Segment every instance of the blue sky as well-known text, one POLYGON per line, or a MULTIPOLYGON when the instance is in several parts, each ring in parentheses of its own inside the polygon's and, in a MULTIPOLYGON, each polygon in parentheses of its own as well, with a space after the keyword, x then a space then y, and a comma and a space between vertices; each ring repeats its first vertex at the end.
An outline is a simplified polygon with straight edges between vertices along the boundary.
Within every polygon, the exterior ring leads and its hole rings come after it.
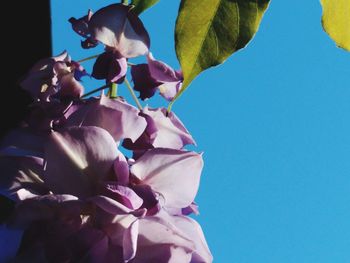
MULTIPOLYGON (((196 219, 201 223, 216 262, 256 263, 311 263, 341 263, 350 262, 350 53, 338 49, 322 29, 320 24, 321 8, 318 1, 296 0, 292 2, 272 1, 256 36, 246 49, 235 54, 222 65, 208 70, 199 76, 174 106, 173 110, 182 120, 197 141, 197 151, 204 151, 205 166, 197 199, 201 213, 196 219)), ((78 0, 52 0, 54 53, 59 53, 65 49, 77 60, 99 52, 95 50, 84 51, 80 48, 79 37, 71 31, 67 20, 72 16, 79 17, 85 14, 88 8, 95 10, 114 1, 78 0)), ((159 4, 146 11, 141 17, 151 36, 151 49, 155 57, 175 67, 179 67, 175 56, 173 32, 179 1, 160 0, 159 4)), ((148 102, 150 106, 167 105, 158 97, 148 102)), ((100 82, 86 82, 87 87, 96 88, 100 82)), ((122 95, 129 98, 125 87, 122 95)))

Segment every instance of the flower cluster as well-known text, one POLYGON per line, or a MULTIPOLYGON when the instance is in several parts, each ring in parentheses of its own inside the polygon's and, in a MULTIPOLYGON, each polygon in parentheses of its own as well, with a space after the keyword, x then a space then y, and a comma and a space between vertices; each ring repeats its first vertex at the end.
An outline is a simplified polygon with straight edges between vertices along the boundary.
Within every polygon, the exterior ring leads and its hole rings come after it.
MULTIPOLYGON (((102 92, 100 96, 82 99, 84 89, 80 81, 81 77, 89 75, 80 64, 74 61, 65 52, 58 56, 42 60, 35 65, 21 83, 22 87, 32 95, 33 101, 28 117, 19 128, 10 132, 2 141, 0 147, 0 165, 2 172, 0 179, 0 193, 16 203, 15 209, 6 222, 8 226, 23 229, 22 239, 14 262, 123 262, 142 263, 152 262, 201 263, 213 262, 200 225, 188 215, 199 211, 194 201, 199 185, 203 162, 201 154, 184 149, 187 144, 196 144, 186 128, 174 113, 167 113, 164 108, 136 108, 120 97, 108 97, 102 92)), ((105 79, 107 84, 123 82, 127 72, 127 59, 145 54, 149 63, 131 66, 131 72, 136 90, 140 91, 140 98, 149 98, 158 89, 164 98, 171 99, 181 87, 182 74, 163 63, 154 59, 149 51, 149 37, 141 22, 128 6, 115 4, 78 19, 70 19, 74 30, 86 39, 82 42, 82 47, 91 48, 100 43, 105 44, 105 52, 97 58, 91 76, 100 79, 105 79)))

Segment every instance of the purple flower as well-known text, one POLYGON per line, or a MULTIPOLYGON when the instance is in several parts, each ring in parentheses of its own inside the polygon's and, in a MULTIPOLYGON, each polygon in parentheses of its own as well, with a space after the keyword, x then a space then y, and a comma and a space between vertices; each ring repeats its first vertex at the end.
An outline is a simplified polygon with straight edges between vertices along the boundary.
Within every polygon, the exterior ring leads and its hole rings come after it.
POLYGON ((99 55, 93 67, 92 77, 99 79, 105 79, 107 83, 123 83, 124 79, 127 72, 127 60, 123 57, 119 57, 116 53, 112 51, 108 51, 103 53, 99 55))
POLYGON ((84 88, 79 82, 80 78, 76 78, 77 76, 86 75, 85 70, 77 63, 72 61, 67 52, 63 52, 63 53, 55 57, 44 59, 36 63, 20 84, 24 90, 28 91, 35 100, 44 101, 50 101, 53 95, 57 94, 61 97, 79 97, 83 94, 84 88))
POLYGON ((143 132, 147 126, 145 119, 139 116, 139 110, 131 105, 120 99, 111 99, 103 95, 99 98, 92 98, 84 102, 74 104, 66 114, 66 121, 62 123, 63 127, 78 126, 95 126, 100 127, 106 130, 111 134, 115 141, 118 141, 125 138, 129 138, 134 142, 143 132))
POLYGON ((166 109, 164 108, 151 109, 146 106, 143 110, 142 115, 147 122, 147 126, 144 132, 134 143, 129 140, 124 140, 123 145, 126 148, 134 151, 135 157, 139 156, 141 154, 145 151, 149 149, 160 147, 165 148, 178 149, 182 149, 185 145, 190 144, 195 145, 195 141, 190 134, 183 124, 173 112, 166 116, 166 109))
POLYGON ((141 21, 131 9, 131 7, 121 4, 112 4, 101 9, 91 15, 91 13, 84 17, 79 19, 72 18, 69 20, 72 24, 73 29, 80 35, 88 39, 83 43, 83 47, 94 47, 97 40, 98 41, 105 45, 109 49, 117 53, 119 57, 131 58, 137 56, 144 55, 149 51, 150 41, 148 34, 141 21))
POLYGON ((92 10, 88 10, 88 14, 78 19, 71 17, 69 20, 69 21, 72 25, 73 30, 81 36, 85 37, 89 37, 90 35, 89 26, 89 22, 93 14, 92 10))
POLYGON ((188 207, 192 202, 197 192, 202 165, 202 156, 192 152, 159 148, 148 151, 131 166, 131 172, 134 179, 127 180, 121 179, 129 175, 127 161, 117 149, 117 145, 109 133, 104 129, 92 126, 70 127, 60 132, 53 132, 45 145, 44 156, 45 164, 33 162, 13 165, 9 160, 21 160, 29 157, 21 157, 22 152, 6 157, 2 157, 2 167, 12 167, 11 173, 7 172, 9 181, 18 182, 13 189, 18 197, 19 202, 10 223, 14 226, 24 226, 23 240, 18 255, 19 259, 29 256, 35 259, 49 261, 56 257, 62 260, 74 260, 82 257, 90 262, 99 262, 103 259, 107 262, 144 262, 148 260, 159 262, 168 262, 181 260, 181 262, 211 262, 211 257, 200 229, 195 222, 180 216, 175 218, 163 211, 167 209, 188 207), (144 205, 145 200, 138 193, 137 186, 148 186, 157 198, 160 208, 156 214, 147 215, 147 209, 144 205), (175 187, 181 181, 181 187, 175 187), (146 253, 150 248, 152 253, 146 253))
POLYGON ((203 165, 202 155, 192 152, 161 148, 157 148, 148 151, 137 160, 131 167, 131 173, 139 180, 138 184, 150 186, 153 192, 157 194, 159 198, 162 207, 177 208, 185 208, 192 204, 198 190, 201 172, 203 165), (181 187, 178 187, 179 182, 181 182, 181 187))
POLYGON ((140 92, 140 98, 144 100, 151 97, 155 94, 156 90, 159 90, 161 96, 163 96, 166 100, 170 101, 174 98, 181 88, 183 79, 182 71, 176 71, 169 66, 163 62, 154 59, 153 55, 149 52, 147 56, 148 64, 141 64, 133 66, 132 65, 131 72, 134 84, 134 89, 140 92))

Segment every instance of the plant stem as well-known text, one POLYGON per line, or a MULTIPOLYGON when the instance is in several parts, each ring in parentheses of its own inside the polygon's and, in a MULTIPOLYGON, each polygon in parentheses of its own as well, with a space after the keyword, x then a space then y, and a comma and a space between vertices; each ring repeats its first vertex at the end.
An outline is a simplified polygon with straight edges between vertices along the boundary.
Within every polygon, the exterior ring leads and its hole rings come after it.
POLYGON ((175 102, 182 94, 185 90, 185 88, 181 88, 174 98, 171 100, 167 108, 167 116, 171 111, 172 107, 175 102))
POLYGON ((97 58, 100 54, 96 55, 95 55, 79 60, 75 62, 81 63, 92 59, 97 58))
POLYGON ((130 1, 126 0, 121 0, 121 3, 125 5, 126 5, 130 4, 128 2, 130 1))
POLYGON ((110 88, 110 84, 110 83, 103 86, 93 90, 87 93, 82 96, 81 97, 81 98, 85 98, 92 94, 98 92, 96 91, 100 91, 107 88, 110 88))
POLYGON ((132 88, 128 80, 127 81, 126 77, 124 81, 132 96, 137 105, 137 106, 141 112, 142 109, 142 106, 139 101, 132 88))
POLYGON ((115 98, 117 97, 118 85, 116 83, 112 83, 110 88, 109 97, 111 98, 115 98))

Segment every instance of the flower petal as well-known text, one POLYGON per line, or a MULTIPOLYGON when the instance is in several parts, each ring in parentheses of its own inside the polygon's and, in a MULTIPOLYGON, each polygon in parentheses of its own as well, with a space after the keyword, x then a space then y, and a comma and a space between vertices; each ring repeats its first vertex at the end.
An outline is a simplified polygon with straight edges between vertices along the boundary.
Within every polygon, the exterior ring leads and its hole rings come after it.
POLYGON ((120 81, 124 80, 127 70, 127 60, 124 58, 118 58, 115 53, 111 52, 104 52, 97 58, 95 63, 94 64, 93 69, 92 76, 97 79, 105 79, 107 84, 108 83, 120 83, 120 81))
POLYGON ((181 88, 182 84, 181 82, 166 82, 158 87, 160 94, 162 97, 169 101, 172 101, 181 88))
POLYGON ((162 108, 154 109, 150 109, 147 107, 143 109, 143 113, 151 117, 153 121, 149 123, 154 126, 157 131, 152 144, 155 147, 172 148, 177 149, 181 149, 187 144, 196 144, 192 137, 184 126, 174 113, 171 112, 167 117, 166 114, 166 109, 162 108))
POLYGON ((138 248, 138 252, 132 262, 133 263, 158 262, 156 263, 192 263, 191 258, 191 253, 182 247, 174 246, 170 244, 160 244, 162 245, 157 245, 138 248))
POLYGON ((108 47, 115 49, 121 56, 128 58, 144 55, 148 52, 149 44, 149 36, 142 23, 135 14, 131 11, 129 7, 122 4, 112 4, 97 11, 91 18, 89 22, 89 29, 93 38, 99 41, 108 47))
POLYGON ((127 207, 119 202, 116 201, 108 197, 100 195, 96 196, 94 196, 87 199, 99 207, 103 210, 111 214, 116 215, 127 214, 131 212, 132 210, 127 207))
POLYGON ((156 80, 160 82, 175 82, 182 81, 182 79, 179 79, 177 74, 175 70, 164 62, 154 59, 154 58, 151 52, 149 52, 147 56, 149 70, 152 77, 156 80))
POLYGON ((147 64, 139 64, 137 65, 133 65, 131 68, 131 73, 134 85, 134 90, 139 91, 140 93, 140 98, 143 100, 153 97, 155 93, 157 90, 158 86, 162 84, 163 83, 159 82, 152 77, 150 73, 149 68, 147 64))
POLYGON ((88 14, 78 19, 77 19, 73 17, 69 19, 69 21, 72 25, 73 30, 78 34, 81 36, 86 37, 87 37, 91 34, 88 28, 89 19, 90 20, 93 13, 91 10, 88 10, 88 14))
POLYGON ((135 220, 124 233, 123 238, 123 252, 124 262, 128 262, 134 258, 136 254, 137 249, 137 245, 139 226, 139 220, 135 220))
POLYGON ((96 191, 97 183, 102 178, 106 178, 108 174, 112 171, 114 161, 118 155, 117 146, 110 134, 104 129, 97 127, 88 126, 86 127, 72 127, 60 132, 52 132, 49 140, 46 146, 46 160, 45 183, 47 183, 54 193, 67 193, 82 197, 90 196, 96 191))
POLYGON ((86 104, 84 104, 77 106, 78 109, 69 116, 66 125, 69 126, 95 126, 103 128, 111 134, 115 141, 118 141, 125 138, 130 138, 133 142, 140 136, 146 127, 146 121, 139 114, 139 110, 127 103, 119 99, 111 99, 103 95, 98 99, 91 98, 86 104))
POLYGON ((0 157, 0 165, 2 173, 0 177, 0 194, 1 194, 13 200, 18 201, 17 191, 23 188, 35 193, 44 194, 48 192, 48 188, 44 185, 43 180, 43 168, 42 170, 43 161, 41 158, 33 157, 8 157, 0 157))
POLYGON ((198 153, 169 149, 157 148, 148 151, 131 166, 131 173, 140 179, 142 183, 150 186, 152 190, 164 197, 164 206, 166 207, 183 208, 189 206, 193 201, 198 190, 201 172, 203 165, 202 156, 198 153))
POLYGON ((119 202, 130 209, 136 209, 140 208, 143 203, 143 201, 131 188, 119 185, 113 182, 109 182, 105 184, 106 191, 106 195, 119 202))
POLYGON ((66 63, 71 61, 71 59, 66 51, 54 57, 48 58, 43 59, 39 61, 34 65, 26 76, 21 82, 20 84, 23 89, 29 92, 34 99, 37 100, 39 99, 44 101, 48 101, 52 95, 56 94, 60 90, 57 86, 57 77, 54 71, 54 65, 58 62, 66 63))
POLYGON ((129 166, 125 157, 123 154, 119 154, 114 163, 114 171, 116 175, 118 184, 126 186, 129 182, 129 166))
POLYGON ((191 262, 198 263, 212 263, 213 259, 206 241, 201 227, 196 221, 189 217, 185 216, 172 216, 174 217, 169 217, 172 223, 194 241, 195 249, 193 253, 191 262))

